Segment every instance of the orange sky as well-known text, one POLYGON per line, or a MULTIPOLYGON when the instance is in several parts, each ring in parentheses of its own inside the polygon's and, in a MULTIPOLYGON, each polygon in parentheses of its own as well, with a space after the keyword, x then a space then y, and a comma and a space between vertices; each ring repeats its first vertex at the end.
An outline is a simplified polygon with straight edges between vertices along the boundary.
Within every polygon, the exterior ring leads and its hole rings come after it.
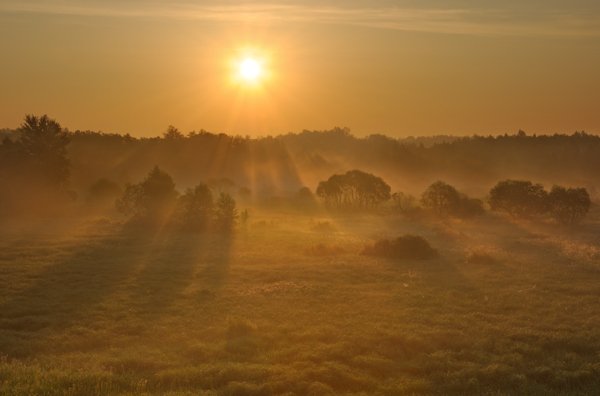
POLYGON ((90 129, 144 136, 159 136, 171 123, 184 132, 201 129, 246 135, 261 135, 348 125, 356 135, 383 133, 396 136, 442 134, 505 133, 523 129, 531 133, 571 132, 581 130, 600 133, 600 6, 588 1, 424 1, 283 1, 277 2, 94 0, 69 1, 1 0, 0 5, 0 127, 16 127, 26 113, 48 114, 70 129, 90 129), (231 61, 248 48, 268 60, 269 78, 253 90, 231 82, 231 61))

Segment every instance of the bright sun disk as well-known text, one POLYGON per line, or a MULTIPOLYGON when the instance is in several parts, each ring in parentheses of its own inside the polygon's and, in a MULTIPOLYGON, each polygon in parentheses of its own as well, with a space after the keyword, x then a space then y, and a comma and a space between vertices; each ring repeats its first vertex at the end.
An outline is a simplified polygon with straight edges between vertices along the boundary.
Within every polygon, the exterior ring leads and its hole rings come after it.
POLYGON ((250 58, 246 58, 240 62, 239 67, 239 74, 242 79, 248 82, 255 82, 260 78, 262 71, 260 63, 256 59, 250 58))

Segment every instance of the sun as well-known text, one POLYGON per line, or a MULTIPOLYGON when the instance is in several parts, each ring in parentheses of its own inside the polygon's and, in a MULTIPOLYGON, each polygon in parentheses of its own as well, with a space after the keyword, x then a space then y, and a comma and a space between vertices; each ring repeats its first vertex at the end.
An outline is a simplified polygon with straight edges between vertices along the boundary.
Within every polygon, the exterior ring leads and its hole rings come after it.
POLYGON ((252 45, 254 46, 248 45, 236 48, 226 59, 227 76, 228 76, 231 86, 245 95, 247 93, 255 96, 264 92, 276 82, 274 70, 275 65, 273 61, 274 57, 272 51, 260 46, 252 45))
POLYGON ((254 83, 259 81, 263 73, 263 69, 260 61, 254 58, 247 57, 241 60, 238 66, 238 76, 244 81, 248 83, 254 83))

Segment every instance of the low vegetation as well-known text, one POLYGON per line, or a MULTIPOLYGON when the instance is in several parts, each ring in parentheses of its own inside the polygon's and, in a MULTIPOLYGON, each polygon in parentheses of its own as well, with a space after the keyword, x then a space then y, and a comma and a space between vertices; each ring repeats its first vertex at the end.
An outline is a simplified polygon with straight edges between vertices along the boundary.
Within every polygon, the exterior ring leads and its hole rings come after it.
POLYGON ((437 181, 428 187, 422 195, 421 202, 424 207, 433 211, 438 215, 445 216, 470 217, 480 215, 484 213, 483 202, 477 199, 470 198, 465 195, 460 193, 452 186, 441 181, 437 181))
POLYGON ((391 240, 385 239, 378 240, 372 245, 367 246, 363 251, 364 255, 376 256, 394 259, 412 259, 421 260, 430 259, 438 256, 438 252, 430 246, 430 244, 421 236, 407 234, 391 240))
MULTIPOLYGON (((1 395, 392 395, 509 395, 596 394, 600 386, 600 317, 597 313, 600 212, 592 202, 593 188, 572 187, 557 175, 549 191, 540 183, 474 174, 478 186, 429 181, 452 175, 473 147, 495 153, 526 146, 538 138, 525 136, 444 140, 431 146, 407 144, 380 136, 356 139, 343 130, 294 134, 276 138, 249 139, 205 132, 185 134, 171 126, 162 138, 140 140, 125 136, 66 131, 51 118, 28 116, 19 130, 0 144, 0 389, 1 395), (96 158, 95 145, 103 145, 103 158, 96 158)), ((569 153, 568 142, 586 157, 600 141, 587 134, 540 140, 559 153, 569 153)), ((522 174, 537 180, 534 175, 507 169, 505 175, 522 174)), ((470 156, 469 167, 486 157, 470 156)))

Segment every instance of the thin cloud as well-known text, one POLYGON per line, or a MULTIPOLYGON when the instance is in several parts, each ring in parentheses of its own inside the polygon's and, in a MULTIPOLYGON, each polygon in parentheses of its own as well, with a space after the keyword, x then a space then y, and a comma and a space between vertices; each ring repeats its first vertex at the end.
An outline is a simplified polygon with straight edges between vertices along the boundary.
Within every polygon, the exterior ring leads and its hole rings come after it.
POLYGON ((499 10, 448 9, 428 9, 385 7, 381 8, 326 7, 277 4, 215 5, 195 5, 187 3, 173 3, 169 4, 145 3, 143 7, 135 7, 121 4, 109 6, 96 4, 80 5, 69 2, 49 3, 19 1, 0 4, 0 12, 99 17, 169 19, 213 22, 278 23, 294 22, 349 25, 403 31, 455 34, 487 35, 552 36, 600 36, 600 24, 597 18, 548 11, 525 18, 514 18, 510 12, 499 10))

